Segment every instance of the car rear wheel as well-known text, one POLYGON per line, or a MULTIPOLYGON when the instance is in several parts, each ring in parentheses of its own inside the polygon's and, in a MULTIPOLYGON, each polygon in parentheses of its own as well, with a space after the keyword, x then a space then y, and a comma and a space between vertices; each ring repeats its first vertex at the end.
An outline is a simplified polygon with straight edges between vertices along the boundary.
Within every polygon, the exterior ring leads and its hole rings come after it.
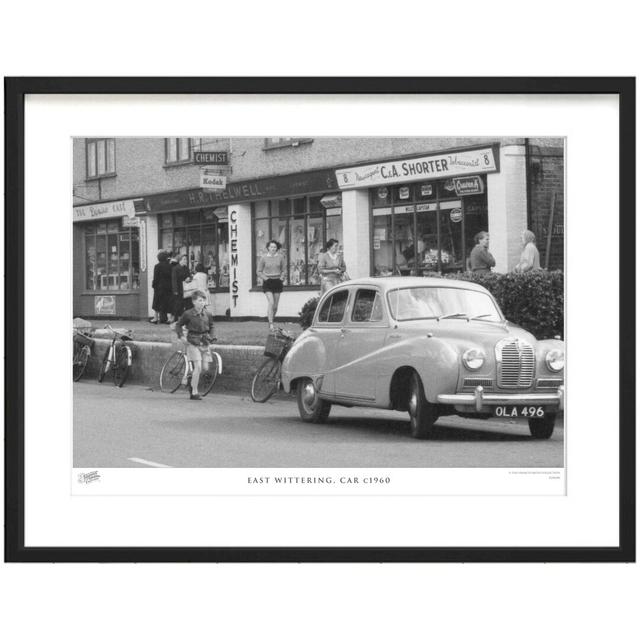
POLYGON ((326 421, 329 415, 331 408, 331 403, 324 400, 319 397, 313 381, 309 377, 299 381, 297 387, 297 399, 300 416, 306 422, 321 423, 326 421))
POLYGON ((549 439, 553 433, 555 425, 556 414, 547 414, 542 418, 531 418, 528 420, 530 432, 533 438, 538 439, 549 439))
POLYGON ((409 388, 408 404, 407 408, 410 420, 410 432, 413 437, 419 439, 425 439, 429 438, 433 435, 434 425, 437 418, 437 414, 435 406, 427 401, 421 380, 418 373, 414 372, 411 376, 409 388))

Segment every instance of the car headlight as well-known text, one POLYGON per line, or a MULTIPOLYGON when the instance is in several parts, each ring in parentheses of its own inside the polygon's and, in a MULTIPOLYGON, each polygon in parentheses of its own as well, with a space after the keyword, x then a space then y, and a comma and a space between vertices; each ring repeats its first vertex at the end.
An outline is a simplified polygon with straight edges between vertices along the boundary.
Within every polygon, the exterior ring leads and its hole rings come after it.
POLYGON ((546 355, 545 359, 547 367, 550 371, 555 372, 563 371, 565 362, 564 351, 557 349, 551 349, 546 355))
POLYGON ((464 352, 462 359, 463 362, 466 367, 471 370, 477 370, 483 365, 485 358, 484 352, 480 349, 475 348, 471 348, 464 352))

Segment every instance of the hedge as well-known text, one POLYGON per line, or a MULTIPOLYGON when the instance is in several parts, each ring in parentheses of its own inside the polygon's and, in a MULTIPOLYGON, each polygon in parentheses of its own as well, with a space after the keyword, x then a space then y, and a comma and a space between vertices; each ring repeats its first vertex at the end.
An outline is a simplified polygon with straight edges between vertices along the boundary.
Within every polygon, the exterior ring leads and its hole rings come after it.
MULTIPOLYGON (((480 274, 468 272, 445 275, 444 279, 454 279, 472 282, 482 285, 493 294, 507 319, 533 334, 538 339, 551 338, 564 335, 564 275, 562 271, 535 270, 524 274, 512 273, 502 274, 498 273, 480 274)), ((316 296, 306 302, 299 313, 299 322, 304 330, 310 325, 320 297, 316 296)))

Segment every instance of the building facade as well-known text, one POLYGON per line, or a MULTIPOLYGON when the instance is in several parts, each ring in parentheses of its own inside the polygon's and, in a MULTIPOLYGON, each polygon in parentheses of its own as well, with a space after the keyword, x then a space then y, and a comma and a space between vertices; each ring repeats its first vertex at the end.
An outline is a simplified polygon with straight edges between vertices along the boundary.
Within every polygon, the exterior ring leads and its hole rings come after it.
POLYGON ((145 318, 151 315, 153 269, 160 249, 187 256, 191 270, 200 262, 206 270, 214 314, 234 318, 265 317, 266 306, 256 268, 270 238, 279 242, 286 261, 285 290, 281 298, 279 315, 294 318, 304 303, 319 291, 318 257, 328 239, 337 238, 350 276, 425 275, 466 270, 475 235, 482 230, 490 232, 490 250, 496 260, 495 271, 509 272, 520 258, 520 233, 528 227, 536 233, 542 261, 549 268, 564 268, 564 151, 562 139, 477 138, 77 138, 73 146, 73 187, 74 315, 145 318))

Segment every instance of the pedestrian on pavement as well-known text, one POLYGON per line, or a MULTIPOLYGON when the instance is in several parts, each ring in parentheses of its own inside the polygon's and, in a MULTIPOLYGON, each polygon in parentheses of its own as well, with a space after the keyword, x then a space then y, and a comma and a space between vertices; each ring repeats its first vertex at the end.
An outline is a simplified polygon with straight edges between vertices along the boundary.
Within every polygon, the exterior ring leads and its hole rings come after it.
POLYGON ((324 252, 320 254, 318 261, 318 271, 321 276, 321 295, 345 279, 346 273, 346 268, 342 254, 338 254, 339 243, 337 239, 329 239, 326 244, 324 252))
POLYGON ((210 294, 208 290, 208 275, 206 269, 202 263, 197 263, 194 269, 194 273, 192 281, 194 283, 195 289, 205 293, 206 305, 212 313, 210 294))
POLYGON ((513 270, 518 273, 523 273, 534 270, 540 270, 540 261, 539 252, 537 248, 535 234, 529 230, 525 230, 521 235, 521 239, 523 248, 519 262, 513 270))
POLYGON ((157 253, 158 264, 155 264, 152 285, 154 291, 152 307, 155 313, 154 317, 149 320, 155 324, 165 324, 169 322, 168 318, 168 314, 172 314, 173 310, 172 283, 172 268, 169 259, 169 255, 166 251, 162 250, 157 253))
POLYGON ((279 253, 281 247, 280 243, 274 240, 270 240, 266 245, 267 255, 261 256, 258 263, 257 274, 262 281, 262 288, 268 302, 267 309, 267 314, 270 332, 274 330, 274 321, 277 313, 280 295, 283 290, 283 282, 286 272, 286 262, 283 255, 279 253))
POLYGON ((183 312, 174 327, 179 339, 185 344, 187 359, 193 363, 193 370, 191 379, 190 394, 190 400, 202 400, 197 390, 201 371, 207 371, 212 361, 209 345, 215 341, 215 336, 213 315, 205 308, 206 298, 205 291, 195 291, 191 296, 193 307, 183 312))
POLYGON ((187 265, 188 263, 188 259, 187 255, 183 254, 172 268, 172 290, 174 305, 174 317, 179 318, 185 309, 184 288, 184 281, 191 277, 190 271, 187 265))
POLYGON ((475 273, 490 273, 492 268, 496 264, 493 255, 488 251, 489 241, 489 233, 485 231, 481 231, 474 237, 476 244, 470 254, 469 262, 471 270, 475 273))

